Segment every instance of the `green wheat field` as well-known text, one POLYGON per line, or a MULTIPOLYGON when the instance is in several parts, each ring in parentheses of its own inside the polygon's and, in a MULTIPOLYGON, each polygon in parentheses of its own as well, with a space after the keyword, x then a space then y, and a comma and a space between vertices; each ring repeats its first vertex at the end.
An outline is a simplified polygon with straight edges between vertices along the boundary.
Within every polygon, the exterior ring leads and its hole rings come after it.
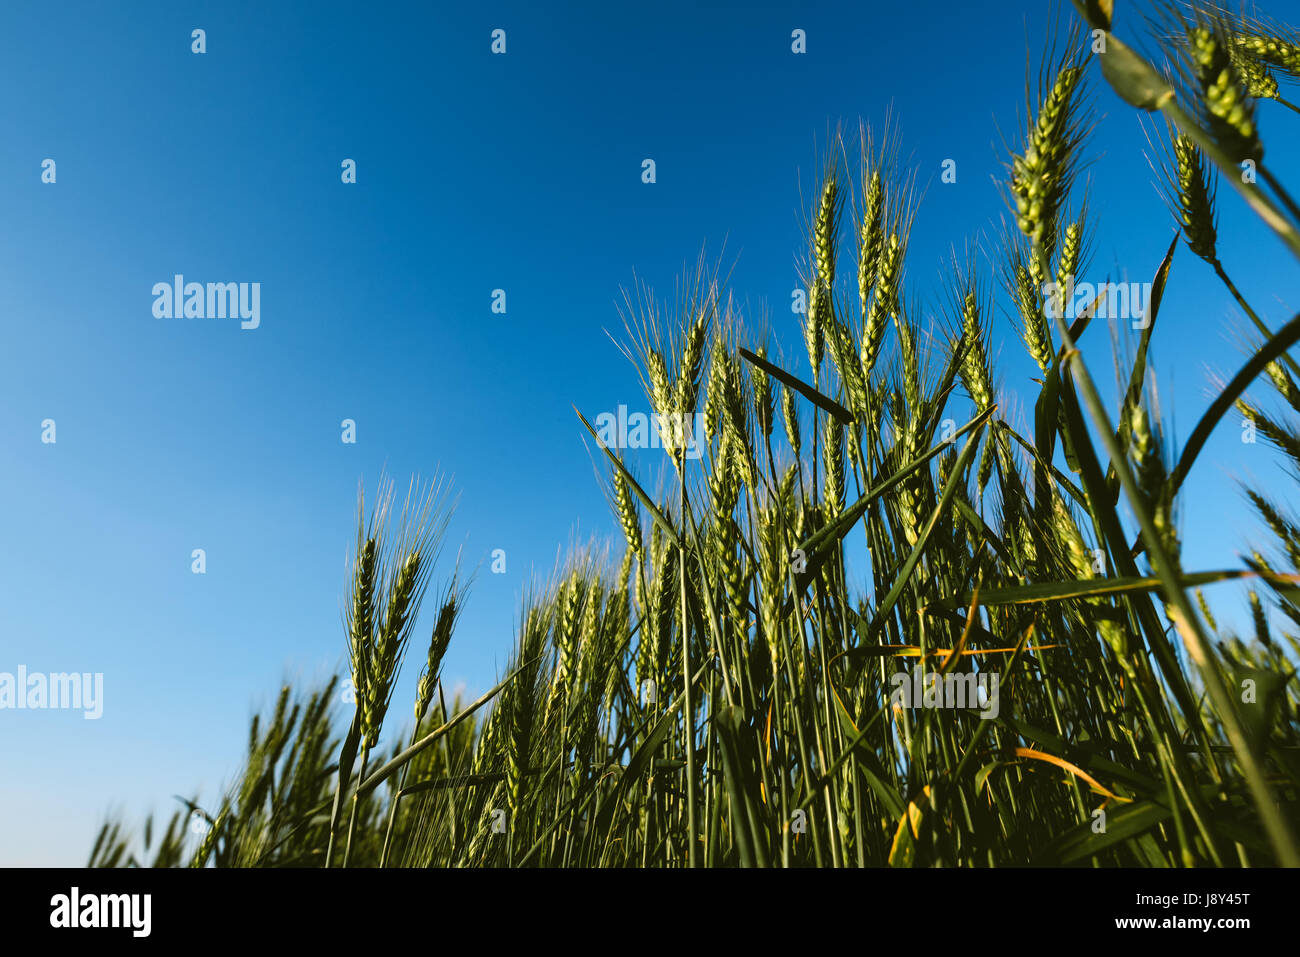
POLYGON ((352 580, 342 606, 351 671, 318 688, 283 688, 272 711, 252 720, 246 762, 218 806, 179 805, 167 824, 106 822, 90 855, 91 866, 207 867, 1300 866, 1300 524, 1277 491, 1244 490, 1271 535, 1248 557, 1209 568, 1184 568, 1176 519, 1198 508, 1179 492, 1216 427, 1257 435, 1300 482, 1300 314, 1276 330, 1260 320, 1216 254, 1216 203, 1246 202, 1264 243, 1278 237, 1300 258, 1300 209, 1271 170, 1255 111, 1300 123, 1282 93, 1300 78, 1300 34, 1284 24, 1181 3, 1120 25, 1142 41, 1111 34, 1111 0, 1076 0, 1035 62, 1006 166, 1007 225, 991 255, 955 254, 941 301, 925 310, 902 279, 918 192, 894 130, 833 137, 800 242, 807 311, 789 327, 758 331, 743 320, 718 273, 701 264, 670 305, 630 294, 623 317, 626 351, 658 417, 661 472, 635 467, 582 411, 575 421, 607 476, 606 496, 624 534, 614 543, 578 550, 522 600, 512 656, 494 688, 473 702, 445 694, 439 672, 474 577, 441 555, 452 497, 445 482, 380 483, 357 507, 352 580), (1095 91, 1108 86, 1143 117, 1173 220, 1136 226, 1174 239, 1152 280, 1145 318, 1123 347, 1122 388, 1104 396, 1077 343, 1109 335, 1102 294, 1081 310, 1065 309, 1084 269, 1105 183, 1082 184, 1095 91), (1208 269, 1248 317, 1249 361, 1214 388, 1181 450, 1173 447, 1146 361, 1167 282, 1208 269), (1005 302, 1041 375, 1012 396, 999 388, 990 331, 996 302, 1005 302), (1248 636, 1221 630, 1201 587, 1236 578, 1249 586, 1248 636), (402 664, 422 669, 415 703, 391 699, 402 664), (807 351, 808 376, 779 360, 782 345, 807 351), (1032 429, 1012 428, 1007 403, 1026 411, 1032 429))

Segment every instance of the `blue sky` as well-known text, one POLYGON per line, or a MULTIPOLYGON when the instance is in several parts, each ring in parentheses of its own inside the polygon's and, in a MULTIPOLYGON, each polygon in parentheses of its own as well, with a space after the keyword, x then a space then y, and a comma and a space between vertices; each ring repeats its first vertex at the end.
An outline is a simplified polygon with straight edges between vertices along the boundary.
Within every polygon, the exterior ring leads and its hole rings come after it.
MULTIPOLYGON (((617 306, 638 277, 666 294, 701 251, 724 264, 738 299, 769 307, 775 339, 796 368, 807 368, 790 302, 804 232, 801 220, 832 128, 895 119, 925 195, 909 252, 908 281, 931 315, 942 305, 949 249, 995 235, 1006 208, 996 186, 1023 110, 1026 48, 1038 49, 1052 5, 1016 0, 990 15, 975 4, 921 0, 906 4, 660 4, 648 6, 499 4, 433 11, 428 4, 171 3, 8 5, 0 12, 0 114, 7 118, 0 156, 0 453, 7 547, 0 549, 0 670, 104 672, 104 717, 91 722, 74 712, 0 712, 0 864, 81 864, 106 810, 171 812, 173 793, 213 797, 239 766, 251 713, 271 701, 281 680, 315 681, 344 664, 340 612, 358 481, 448 472, 461 496, 445 552, 482 567, 443 670, 447 684, 483 691, 509 653, 522 591, 571 542, 617 534, 574 413, 645 407, 636 374, 606 333, 623 336, 617 306), (197 282, 261 282, 261 324, 154 318, 151 287, 180 273, 197 282), (490 574, 487 556, 504 548, 507 573, 490 574), (489 52, 493 29, 506 29, 507 54, 489 52), (207 574, 191 574, 192 549, 206 550, 207 574), (807 54, 790 52, 793 29, 807 31, 807 54), (340 442, 342 419, 356 420, 357 443, 340 442), (191 53, 192 29, 206 30, 207 53, 191 53), (656 160, 657 183, 641 183, 642 159, 656 160), (944 159, 957 161, 957 183, 939 182, 944 159), (356 160, 357 183, 340 182, 340 163, 356 160), (57 161, 57 183, 41 183, 43 159, 57 161), (57 443, 41 443, 42 420, 56 420, 57 443), (490 311, 496 288, 506 290, 506 314, 490 311)), ((1089 144, 1097 220, 1091 278, 1150 281, 1172 234, 1137 117, 1091 75, 1099 123, 1089 144)), ((1206 369, 1236 371, 1238 311, 1204 264, 1181 249, 1160 318, 1151 359, 1179 437, 1187 436, 1207 401, 1206 369)), ((1254 528, 1230 476, 1276 476, 1273 454, 1225 427, 1211 441, 1186 487, 1185 564, 1194 569, 1230 567, 1254 528)), ((1282 282, 1296 264, 1223 188, 1220 252, 1238 286, 1275 328, 1298 306, 1282 282)), ((1036 372, 1002 312, 994 331, 999 378, 1014 390, 1036 372)), ((1272 156, 1296 148, 1295 117, 1264 103, 1260 120, 1272 156)), ((1099 383, 1112 382, 1108 336, 1097 327, 1084 345, 1099 383)), ((407 714, 422 648, 415 652, 394 698, 394 716, 407 714)), ((1217 591, 1226 607, 1241 601, 1234 585, 1217 591)))

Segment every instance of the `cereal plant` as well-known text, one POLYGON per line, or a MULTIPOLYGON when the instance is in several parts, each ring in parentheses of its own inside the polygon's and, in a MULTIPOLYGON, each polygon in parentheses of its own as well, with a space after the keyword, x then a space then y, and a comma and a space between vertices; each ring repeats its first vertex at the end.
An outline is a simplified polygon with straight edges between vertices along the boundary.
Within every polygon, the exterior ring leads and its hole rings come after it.
POLYGON ((658 420, 667 467, 658 487, 581 413, 622 540, 579 552, 522 600, 512 660, 497 684, 477 701, 446 700, 440 670, 460 612, 473 595, 464 574, 437 566, 448 506, 440 491, 415 488, 398 515, 386 485, 372 511, 360 510, 344 627, 355 710, 338 724, 336 682, 301 695, 285 687, 270 717, 253 721, 244 773, 217 808, 185 802, 156 844, 147 825, 141 853, 117 823, 106 824, 92 853, 93 865, 595 867, 1134 865, 1223 867, 1300 864, 1300 515, 1259 488, 1242 487, 1272 536, 1241 567, 1185 568, 1179 531, 1183 484, 1212 430, 1245 421, 1300 474, 1300 315, 1272 330, 1232 282, 1216 247, 1217 209, 1231 187, 1300 258, 1300 214, 1264 144, 1262 122, 1290 122, 1283 86, 1300 81, 1300 34, 1285 25, 1202 5, 1158 5, 1146 56, 1112 32, 1110 0, 1076 0, 1077 16, 1039 66, 1006 168, 1010 223, 995 250, 954 260, 944 289, 925 299, 907 274, 909 234, 918 206, 913 174, 900 165, 897 134, 837 141, 810 202, 802 327, 757 335, 717 274, 701 269, 671 307, 638 293, 626 309, 627 348, 658 420), (1158 264, 1123 390, 1108 403, 1079 351, 1106 299, 1071 305, 1101 207, 1081 192, 1093 93, 1103 83, 1147 117, 1168 189, 1175 238, 1158 264), (1205 269, 1225 285, 1251 322, 1252 354, 1215 392, 1181 450, 1174 447, 1146 361, 1166 284, 1205 269), (990 332, 1004 312, 1042 376, 1014 396, 999 385, 990 332), (1230 579, 1249 581, 1251 635, 1220 629, 1201 587, 1230 579), (422 670, 410 733, 391 693, 396 672, 410 654, 422 670), (780 355, 793 342, 806 353, 807 374, 780 355), (1028 411, 1029 428, 1015 427, 1007 402, 1028 411), (704 436, 683 434, 699 414, 704 436))

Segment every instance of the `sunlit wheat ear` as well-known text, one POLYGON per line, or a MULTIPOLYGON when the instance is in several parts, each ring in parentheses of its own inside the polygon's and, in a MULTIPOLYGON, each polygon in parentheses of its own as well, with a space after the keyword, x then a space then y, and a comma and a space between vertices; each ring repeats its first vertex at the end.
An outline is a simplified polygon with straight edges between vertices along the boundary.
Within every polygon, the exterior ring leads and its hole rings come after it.
POLYGON ((1219 145, 1237 161, 1262 159, 1263 148, 1254 119, 1254 107, 1225 43, 1209 25, 1195 25, 1188 30, 1189 57, 1202 100, 1201 104, 1211 133, 1219 145))
POLYGON ((902 243, 898 232, 892 232, 885 244, 880 260, 875 289, 865 318, 859 359, 864 382, 869 384, 881 352, 888 319, 897 311, 897 290, 903 255, 902 243))
POLYGON ((1254 507, 1269 528, 1282 543, 1292 564, 1300 569, 1300 528, 1280 512, 1274 504, 1255 490, 1247 488, 1243 490, 1254 507))
MULTIPOLYGON (((1054 488, 1052 492, 1052 530, 1055 535, 1055 546, 1063 552, 1063 558, 1068 572, 1081 582, 1097 578, 1099 573, 1094 563, 1093 553, 1088 548, 1080 528, 1063 496, 1054 488)), ((1108 616, 1098 619, 1096 626, 1100 635, 1117 659, 1126 660, 1129 653, 1129 642, 1123 627, 1108 616)), ((1106 608, 1109 604, 1108 599, 1089 599, 1087 604, 1094 608, 1106 608)))
POLYGON ((1083 124, 1080 117, 1083 74, 1082 68, 1073 57, 1065 61, 1039 103, 1036 119, 1031 120, 1026 136, 1023 152, 1012 159, 1010 189, 1019 229, 1030 240, 1032 248, 1027 267, 1034 286, 1040 286, 1046 281, 1058 231, 1058 217, 1072 181, 1074 156, 1083 138, 1083 124))
POLYGON ((1071 293, 1080 274, 1086 270, 1088 257, 1088 231, 1089 215, 1086 197, 1075 219, 1064 228, 1061 244, 1061 250, 1056 273, 1057 291, 1056 302, 1058 309, 1063 311, 1067 304, 1066 297, 1071 293))
POLYGON ((348 613, 347 626, 353 687, 358 701, 364 701, 373 648, 375 612, 375 594, 377 578, 379 541, 374 537, 369 537, 361 545, 354 563, 352 601, 348 613))
POLYGON ((985 339, 986 331, 982 321, 977 291, 970 289, 963 298, 961 317, 962 344, 965 350, 959 370, 960 377, 977 409, 982 411, 993 404, 993 392, 985 339))
POLYGON ((1213 631, 1218 631, 1217 623, 1206 600, 1202 588, 1196 588, 1195 593, 1199 610, 1213 631))
POLYGON ((814 251, 818 282, 820 287, 830 287, 834 285, 841 199, 837 174, 832 166, 823 186, 814 229, 814 251))
POLYGON ((617 515, 631 554, 641 558, 643 547, 642 533, 638 509, 622 472, 615 469, 614 480, 615 504, 617 515))
POLYGON ((769 656, 769 664, 775 670, 780 647, 777 636, 778 622, 784 583, 783 573, 786 566, 786 557, 776 512, 782 507, 778 500, 769 506, 761 511, 759 521, 759 540, 760 620, 766 636, 765 646, 769 656))
POLYGON ((1163 434, 1153 426, 1151 416, 1142 402, 1132 404, 1130 412, 1131 455, 1139 487, 1151 511, 1155 526, 1168 553, 1176 559, 1179 544, 1167 484, 1168 472, 1166 464, 1163 434))
POLYGON ((679 368, 676 392, 677 404, 676 413, 689 416, 694 415, 696 409, 702 366, 710 319, 710 312, 702 310, 691 325, 685 338, 679 368))
POLYGON ((1173 138, 1174 172, 1178 213, 1184 236, 1191 251, 1211 265, 1217 262, 1216 243, 1217 238, 1216 217, 1214 205, 1215 191, 1211 175, 1198 148, 1186 135, 1178 134, 1173 138))
POLYGON ((787 439, 797 460, 801 450, 801 437, 799 427, 798 412, 793 392, 788 388, 782 387, 781 404, 784 425, 787 439))
POLYGON ((415 712, 417 727, 427 711, 436 685, 439 679, 443 659, 449 647, 457 619, 464 607, 465 595, 465 586, 458 586, 457 578, 453 577, 441 600, 438 614, 432 630, 425 666, 417 685, 415 712))
POLYGON ((1008 281, 1018 311, 1020 333, 1029 353, 1044 374, 1050 369, 1053 359, 1052 337, 1040 292, 1041 284, 1034 281, 1032 262, 1027 262, 1018 249, 1013 249, 1011 267, 1012 271, 1008 281))
POLYGON ((416 552, 411 552, 399 568, 388 604, 388 612, 376 638, 370 673, 366 679, 366 695, 362 704, 363 736, 367 747, 373 748, 377 743, 405 643, 405 636, 409 634, 407 622, 411 600, 423 569, 421 556, 416 552))
POLYGON ((862 316, 867 314, 871 293, 875 286, 884 239, 883 230, 883 214, 885 206, 885 191, 880 169, 875 169, 870 172, 864 191, 862 220, 859 229, 858 286, 862 316))
MULTIPOLYGON (((775 407, 770 376, 760 368, 755 367, 751 373, 754 397, 755 413, 760 433, 765 441, 770 440, 773 428, 775 407)), ((767 346, 762 346, 755 352, 762 360, 767 358, 767 346)))
POLYGON ((901 310, 894 316, 896 331, 898 336, 904 394, 907 401, 908 409, 915 413, 919 411, 921 401, 920 364, 915 330, 905 310, 901 310))
MULTIPOLYGON (((359 548, 354 575, 354 598, 348 621, 350 642, 362 650, 354 677, 362 741, 367 749, 375 747, 412 626, 417 615, 431 568, 436 561, 449 513, 441 480, 424 487, 412 482, 394 531, 387 530, 392 491, 390 482, 381 481, 378 503, 371 516, 368 537, 359 548), (382 554, 385 547, 391 550, 387 562, 382 554), (377 604, 380 596, 386 600, 383 606, 377 604)), ((363 515, 359 515, 359 539, 366 534, 363 515)))
POLYGON ((538 681, 541 670, 541 658, 545 648, 549 625, 546 615, 535 606, 528 611, 522 633, 517 662, 518 674, 510 688, 508 737, 506 745, 506 775, 508 804, 512 819, 518 820, 524 797, 524 779, 529 768, 534 725, 538 702, 538 681))
POLYGON ((745 367, 737 357, 729 356, 727 362, 723 407, 724 433, 728 439, 730 456, 718 459, 735 470, 741 482, 747 487, 752 488, 755 480, 756 458, 754 452, 753 436, 750 421, 754 402, 748 375, 745 367))
POLYGON ((1265 372, 1279 394, 1284 398, 1294 411, 1300 412, 1300 389, 1292 377, 1280 363, 1275 360, 1266 365, 1265 372))
POLYGON ((726 342, 720 333, 715 333, 710 352, 709 367, 707 377, 704 413, 707 437, 711 443, 717 438, 724 404, 727 381, 728 352, 726 342))
POLYGON ((244 775, 240 783, 236 805, 240 817, 246 821, 261 811, 270 783, 268 775, 279 760, 281 752, 300 714, 300 706, 295 703, 290 711, 289 705, 292 689, 285 684, 278 695, 272 718, 263 735, 259 733, 260 724, 256 715, 251 728, 247 762, 244 775))
POLYGON ((831 355, 842 384, 849 406, 860 413, 864 413, 866 408, 866 391, 862 379, 862 369, 859 359, 859 351, 852 332, 846 323, 834 322, 828 333, 828 340, 831 355))
POLYGON ((1266 613, 1261 602, 1257 591, 1253 588, 1248 591, 1248 597, 1256 638, 1266 649, 1271 643, 1266 613))
POLYGON ((827 416, 825 421, 823 450, 824 468, 824 497, 829 517, 838 517, 843 511, 845 504, 844 445, 844 427, 834 416, 827 416))
POLYGON ((664 357, 657 349, 651 348, 646 353, 646 365, 650 388, 650 396, 657 419, 657 425, 661 443, 680 474, 682 469, 680 433, 680 422, 677 405, 678 393, 674 388, 664 357))
POLYGON ((653 680, 661 681, 669 662, 674 619, 677 613, 677 578, 679 567, 676 548, 668 548, 664 554, 653 588, 649 621, 651 641, 648 659, 653 680))
POLYGON ((1082 240, 1082 224, 1078 222, 1068 224, 1064 232, 1057 272, 1057 279, 1058 287, 1063 290, 1069 288, 1075 279, 1082 240))
POLYGON ((663 356, 657 349, 651 348, 647 353, 646 361, 647 373, 650 385, 650 397, 655 407, 655 411, 661 415, 669 415, 673 410, 673 391, 671 385, 667 366, 663 356))
POLYGON ((717 457, 707 479, 711 507, 715 524, 720 524, 729 518, 737 503, 739 490, 738 476, 731 464, 733 456, 734 430, 727 428, 723 433, 719 445, 717 457))
POLYGON ((1237 399, 1234 404, 1238 412, 1257 429, 1257 431, 1291 458, 1295 463, 1300 464, 1300 435, 1274 420, 1255 405, 1244 399, 1237 399))
MULTIPOLYGON (((607 593, 603 611, 598 625, 600 632, 600 664, 597 669, 597 676, 603 675, 603 681, 599 681, 599 690, 603 693, 598 704, 605 709, 612 709, 619 694, 619 683, 624 680, 622 652, 627 640, 627 590, 624 586, 607 593)), ((584 743, 584 751, 595 747, 595 740, 584 743)))
POLYGON ((1285 71, 1294 79, 1300 79, 1300 44, 1291 39, 1274 36, 1254 34, 1237 34, 1232 39, 1239 50, 1258 60, 1285 71))
MULTIPOLYGON (((648 599, 645 604, 638 606, 640 612, 639 617, 642 623, 637 635, 637 647, 633 662, 633 674, 639 694, 644 694, 647 681, 657 681, 654 659, 654 635, 650 624, 652 620, 648 615, 653 603, 648 599)), ((641 703, 643 707, 652 704, 642 699, 641 703)))
POLYGON ((582 650, 577 677, 572 696, 576 701, 570 712, 574 759, 571 780, 575 788, 581 784, 597 743, 602 705, 611 695, 611 680, 616 669, 616 648, 621 640, 621 627, 614 616, 621 614, 621 589, 606 595, 604 584, 599 578, 593 578, 589 590, 594 597, 583 613, 582 650))
POLYGON ((372 747, 377 743, 388 699, 399 662, 412 601, 424 567, 424 561, 419 551, 410 551, 402 562, 392 582, 385 615, 376 637, 370 672, 366 680, 366 696, 363 708, 363 734, 368 746, 372 747))
POLYGON ((832 164, 828 169, 824 179, 813 227, 812 273, 809 284, 807 312, 804 325, 804 334, 814 385, 819 383, 828 327, 834 316, 831 298, 835 275, 836 255, 842 199, 836 169, 832 164))
POLYGON ((212 824, 205 834, 190 863, 190 868, 203 868, 215 849, 217 840, 221 835, 230 817, 229 809, 223 809, 212 824))
POLYGON ((581 615, 586 598, 586 584, 579 568, 574 567, 560 583, 556 591, 556 606, 557 612, 553 634, 553 642, 556 652, 555 674, 557 681, 563 682, 569 675, 577 658, 581 639, 581 615))
POLYGON ((630 602, 631 598, 630 587, 631 573, 636 555, 630 547, 625 549, 620 565, 617 581, 617 586, 622 594, 625 605, 624 611, 631 611, 630 602))
POLYGON ((1056 534, 1056 542, 1063 547, 1064 557, 1069 567, 1070 572, 1080 580, 1085 580, 1095 577, 1096 572, 1093 563, 1093 557, 1087 546, 1082 534, 1062 495, 1053 488, 1051 495, 1053 529, 1056 534))
POLYGON ((1267 65, 1285 74, 1291 80, 1300 80, 1300 31, 1276 19, 1253 12, 1245 13, 1217 3, 1210 11, 1216 25, 1231 47, 1234 53, 1261 65, 1267 65))
POLYGON ((568 653, 562 676, 558 664, 553 682, 556 686, 572 680, 575 690, 580 689, 589 683, 598 666, 602 651, 600 647, 600 625, 602 601, 601 586, 597 578, 586 583, 585 593, 578 634, 568 653))
POLYGON ((795 491, 798 479, 798 466, 792 463, 785 468, 778 483, 776 499, 779 508, 787 515, 792 515, 797 509, 795 491))
POLYGON ((994 451, 998 444, 994 434, 992 430, 983 440, 976 477, 976 489, 982 503, 984 495, 990 480, 994 463, 994 451))
POLYGON ((1232 63, 1243 82, 1246 94, 1250 97, 1260 99, 1278 99, 1280 95, 1279 83, 1267 67, 1251 57, 1243 55, 1236 49, 1232 49, 1232 63))
MULTIPOLYGON (((891 423, 895 437, 894 453, 896 465, 900 465, 913 461, 919 456, 920 448, 916 417, 908 405, 903 391, 892 390, 889 402, 891 423)), ((903 534, 910 549, 918 540, 921 527, 920 498, 922 487, 922 476, 918 473, 906 479, 897 486, 894 493, 894 502, 898 510, 903 534)))
POLYGON ((712 558, 723 583, 726 600, 725 611, 733 632, 743 634, 747 629, 747 616, 745 612, 746 593, 742 563, 736 551, 734 524, 727 515, 723 522, 717 526, 719 532, 712 538, 712 558))
POLYGON ((367 518, 363 486, 358 489, 356 548, 353 560, 351 600, 344 612, 349 648, 349 661, 357 711, 358 727, 364 740, 374 710, 369 704, 375 691, 371 684, 376 671, 382 610, 379 605, 385 572, 383 556, 387 541, 386 529, 393 492, 392 481, 382 476, 378 484, 376 503, 367 518))
POLYGON ((836 315, 830 315, 825 330, 826 349, 849 404, 855 404, 855 381, 859 376, 859 368, 857 358, 857 351, 852 332, 846 322, 836 315))

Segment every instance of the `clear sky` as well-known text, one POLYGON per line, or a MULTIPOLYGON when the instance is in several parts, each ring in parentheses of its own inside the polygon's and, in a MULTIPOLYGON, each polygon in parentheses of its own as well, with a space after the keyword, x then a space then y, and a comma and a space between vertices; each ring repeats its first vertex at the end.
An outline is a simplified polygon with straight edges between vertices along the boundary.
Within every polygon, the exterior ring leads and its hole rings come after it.
MULTIPOLYGON (((341 608, 358 481, 450 473, 461 496, 446 551, 482 567, 443 671, 448 684, 484 691, 509 653, 522 590, 571 542, 618 535, 575 415, 646 407, 636 374, 606 333, 623 336, 616 307, 638 276, 666 294, 702 250, 729 269, 737 297, 769 308, 775 337, 796 369, 807 368, 790 304, 805 208, 834 124, 881 126, 891 109, 925 195, 907 262, 910 286, 931 314, 943 304, 948 250, 996 233, 1006 208, 996 186, 1023 112, 1027 46, 1037 55, 1053 3, 1023 0, 987 5, 930 0, 896 4, 482 4, 131 3, 5 4, 0 10, 0 329, 0 499, 7 503, 0 560, 0 671, 103 672, 105 713, 0 710, 0 864, 82 864, 105 811, 171 813, 173 793, 213 800, 240 763, 252 711, 270 703, 282 679, 313 680, 344 666, 341 608), (260 323, 154 317, 152 287, 180 273, 190 282, 260 282, 260 323), (505 549, 507 573, 490 574, 488 554, 505 549), (792 30, 806 30, 807 54, 791 53, 792 30), (956 160, 957 183, 940 183, 943 160, 956 160), (206 550, 206 575, 191 573, 193 549, 206 550), (495 28, 506 30, 506 55, 490 53, 495 28), (357 443, 341 442, 341 420, 355 420, 357 443), (506 290, 506 314, 491 312, 493 289, 506 290), (343 160, 356 161, 356 184, 340 182, 343 160), (206 53, 191 52, 193 29, 206 30, 206 53), (642 183, 643 159, 656 161, 657 183, 642 183), (45 158, 56 160, 56 183, 40 181, 45 158), (43 420, 55 420, 57 442, 41 442, 43 420)), ((1154 184, 1139 120, 1090 72, 1099 122, 1089 145, 1097 230, 1090 278, 1151 281, 1173 229, 1154 184)), ((1243 361, 1232 332, 1243 320, 1205 265, 1180 249, 1158 325, 1151 361, 1183 439, 1207 403, 1207 367, 1230 375, 1243 361)), ((1254 527, 1230 476, 1274 476, 1274 455, 1225 424, 1186 485, 1185 562, 1190 569, 1230 568, 1254 527)), ((1238 285, 1276 328, 1296 309, 1294 260, 1222 189, 1221 253, 1238 285)), ((998 375, 1014 391, 1036 372, 1002 311, 994 329, 998 375)), ((1297 117, 1266 102, 1260 120, 1271 155, 1295 155, 1297 117)), ((393 714, 406 716, 428 628, 419 625, 393 714)), ((1111 385, 1110 339, 1101 325, 1084 342, 1097 380, 1111 385)), ((1228 606, 1242 600, 1238 585, 1215 591, 1228 606)))

